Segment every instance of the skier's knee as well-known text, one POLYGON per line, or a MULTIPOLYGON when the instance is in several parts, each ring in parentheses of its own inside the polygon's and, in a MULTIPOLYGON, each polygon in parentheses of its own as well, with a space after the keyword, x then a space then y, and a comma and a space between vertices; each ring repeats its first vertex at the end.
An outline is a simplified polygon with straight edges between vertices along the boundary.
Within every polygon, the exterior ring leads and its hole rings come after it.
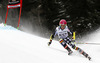
POLYGON ((80 48, 79 47, 75 47, 75 50, 79 50, 80 48))
POLYGON ((59 41, 62 46, 65 47, 66 44, 63 39, 60 39, 59 41))
POLYGON ((76 50, 79 50, 80 48, 75 46, 74 44, 72 47, 72 48, 76 50))
POLYGON ((65 41, 62 39, 59 40, 60 44, 61 43, 65 41))
POLYGON ((72 45, 72 47, 74 50, 76 46, 74 45, 72 45))

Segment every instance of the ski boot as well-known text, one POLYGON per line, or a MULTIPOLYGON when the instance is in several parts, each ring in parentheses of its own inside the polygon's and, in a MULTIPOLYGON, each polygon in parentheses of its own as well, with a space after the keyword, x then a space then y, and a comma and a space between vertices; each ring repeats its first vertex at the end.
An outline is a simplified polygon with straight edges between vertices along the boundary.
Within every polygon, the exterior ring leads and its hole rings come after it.
POLYGON ((70 51, 69 50, 68 55, 70 55, 74 52, 72 51, 70 51))
POLYGON ((69 47, 67 47, 68 55, 71 55, 73 52, 69 47))
POLYGON ((90 56, 86 57, 90 60, 91 60, 91 57, 90 56))
POLYGON ((87 53, 87 57, 85 58, 89 58, 87 59, 91 60, 91 58, 87 53))

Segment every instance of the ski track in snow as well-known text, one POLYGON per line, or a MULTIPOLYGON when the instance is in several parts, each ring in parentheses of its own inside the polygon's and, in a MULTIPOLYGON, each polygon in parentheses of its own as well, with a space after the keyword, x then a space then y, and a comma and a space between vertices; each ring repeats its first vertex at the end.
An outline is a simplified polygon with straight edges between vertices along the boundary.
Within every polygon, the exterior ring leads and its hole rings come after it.
MULTIPOLYGON (((73 50, 73 54, 69 56, 67 50, 66 50, 62 47, 58 41, 53 40, 52 44, 49 46, 48 47, 47 42, 50 40, 45 38, 44 38, 29 34, 18 30, 10 26, 5 26, 2 24, 0 24, 0 63, 99 63, 100 61, 99 59, 100 55, 100 45, 75 45, 77 46, 84 50, 85 51, 91 56, 92 60, 90 61, 82 55, 76 51, 72 49, 73 50)), ((84 41, 86 40, 89 44, 89 42, 93 42, 100 43, 100 38, 99 40, 100 34, 100 30, 99 30, 95 32, 94 33, 89 35, 90 36, 86 37, 90 39, 84 39, 84 41)))

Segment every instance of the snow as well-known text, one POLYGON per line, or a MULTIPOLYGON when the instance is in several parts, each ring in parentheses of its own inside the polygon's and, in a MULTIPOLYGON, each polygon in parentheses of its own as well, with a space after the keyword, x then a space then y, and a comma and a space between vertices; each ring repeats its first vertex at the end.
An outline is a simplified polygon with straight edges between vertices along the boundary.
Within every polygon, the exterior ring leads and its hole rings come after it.
MULTIPOLYGON (((81 54, 74 50, 73 49, 73 54, 69 56, 67 51, 62 47, 58 41, 53 40, 53 42, 49 47, 47 44, 49 40, 49 39, 44 38, 37 36, 26 33, 19 30, 17 30, 17 29, 7 25, 8 26, 4 26, 3 24, 0 24, 0 63, 99 63, 100 61, 99 59, 100 55, 100 46, 98 45, 75 45, 81 48, 89 54, 92 58, 92 60, 90 61, 82 55, 81 54)), ((94 33, 89 35, 87 38, 89 37, 89 39, 84 39, 84 41, 86 40, 88 42, 94 42, 99 43, 100 41, 99 36, 100 38, 100 30, 99 30, 95 32, 94 33)))

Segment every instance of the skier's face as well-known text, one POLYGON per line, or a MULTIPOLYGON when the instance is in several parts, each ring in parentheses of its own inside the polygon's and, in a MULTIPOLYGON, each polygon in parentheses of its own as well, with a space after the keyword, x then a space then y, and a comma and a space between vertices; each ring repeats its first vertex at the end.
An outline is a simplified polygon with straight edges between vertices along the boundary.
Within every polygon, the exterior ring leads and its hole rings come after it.
POLYGON ((61 28, 62 30, 65 29, 65 25, 61 25, 61 28))

